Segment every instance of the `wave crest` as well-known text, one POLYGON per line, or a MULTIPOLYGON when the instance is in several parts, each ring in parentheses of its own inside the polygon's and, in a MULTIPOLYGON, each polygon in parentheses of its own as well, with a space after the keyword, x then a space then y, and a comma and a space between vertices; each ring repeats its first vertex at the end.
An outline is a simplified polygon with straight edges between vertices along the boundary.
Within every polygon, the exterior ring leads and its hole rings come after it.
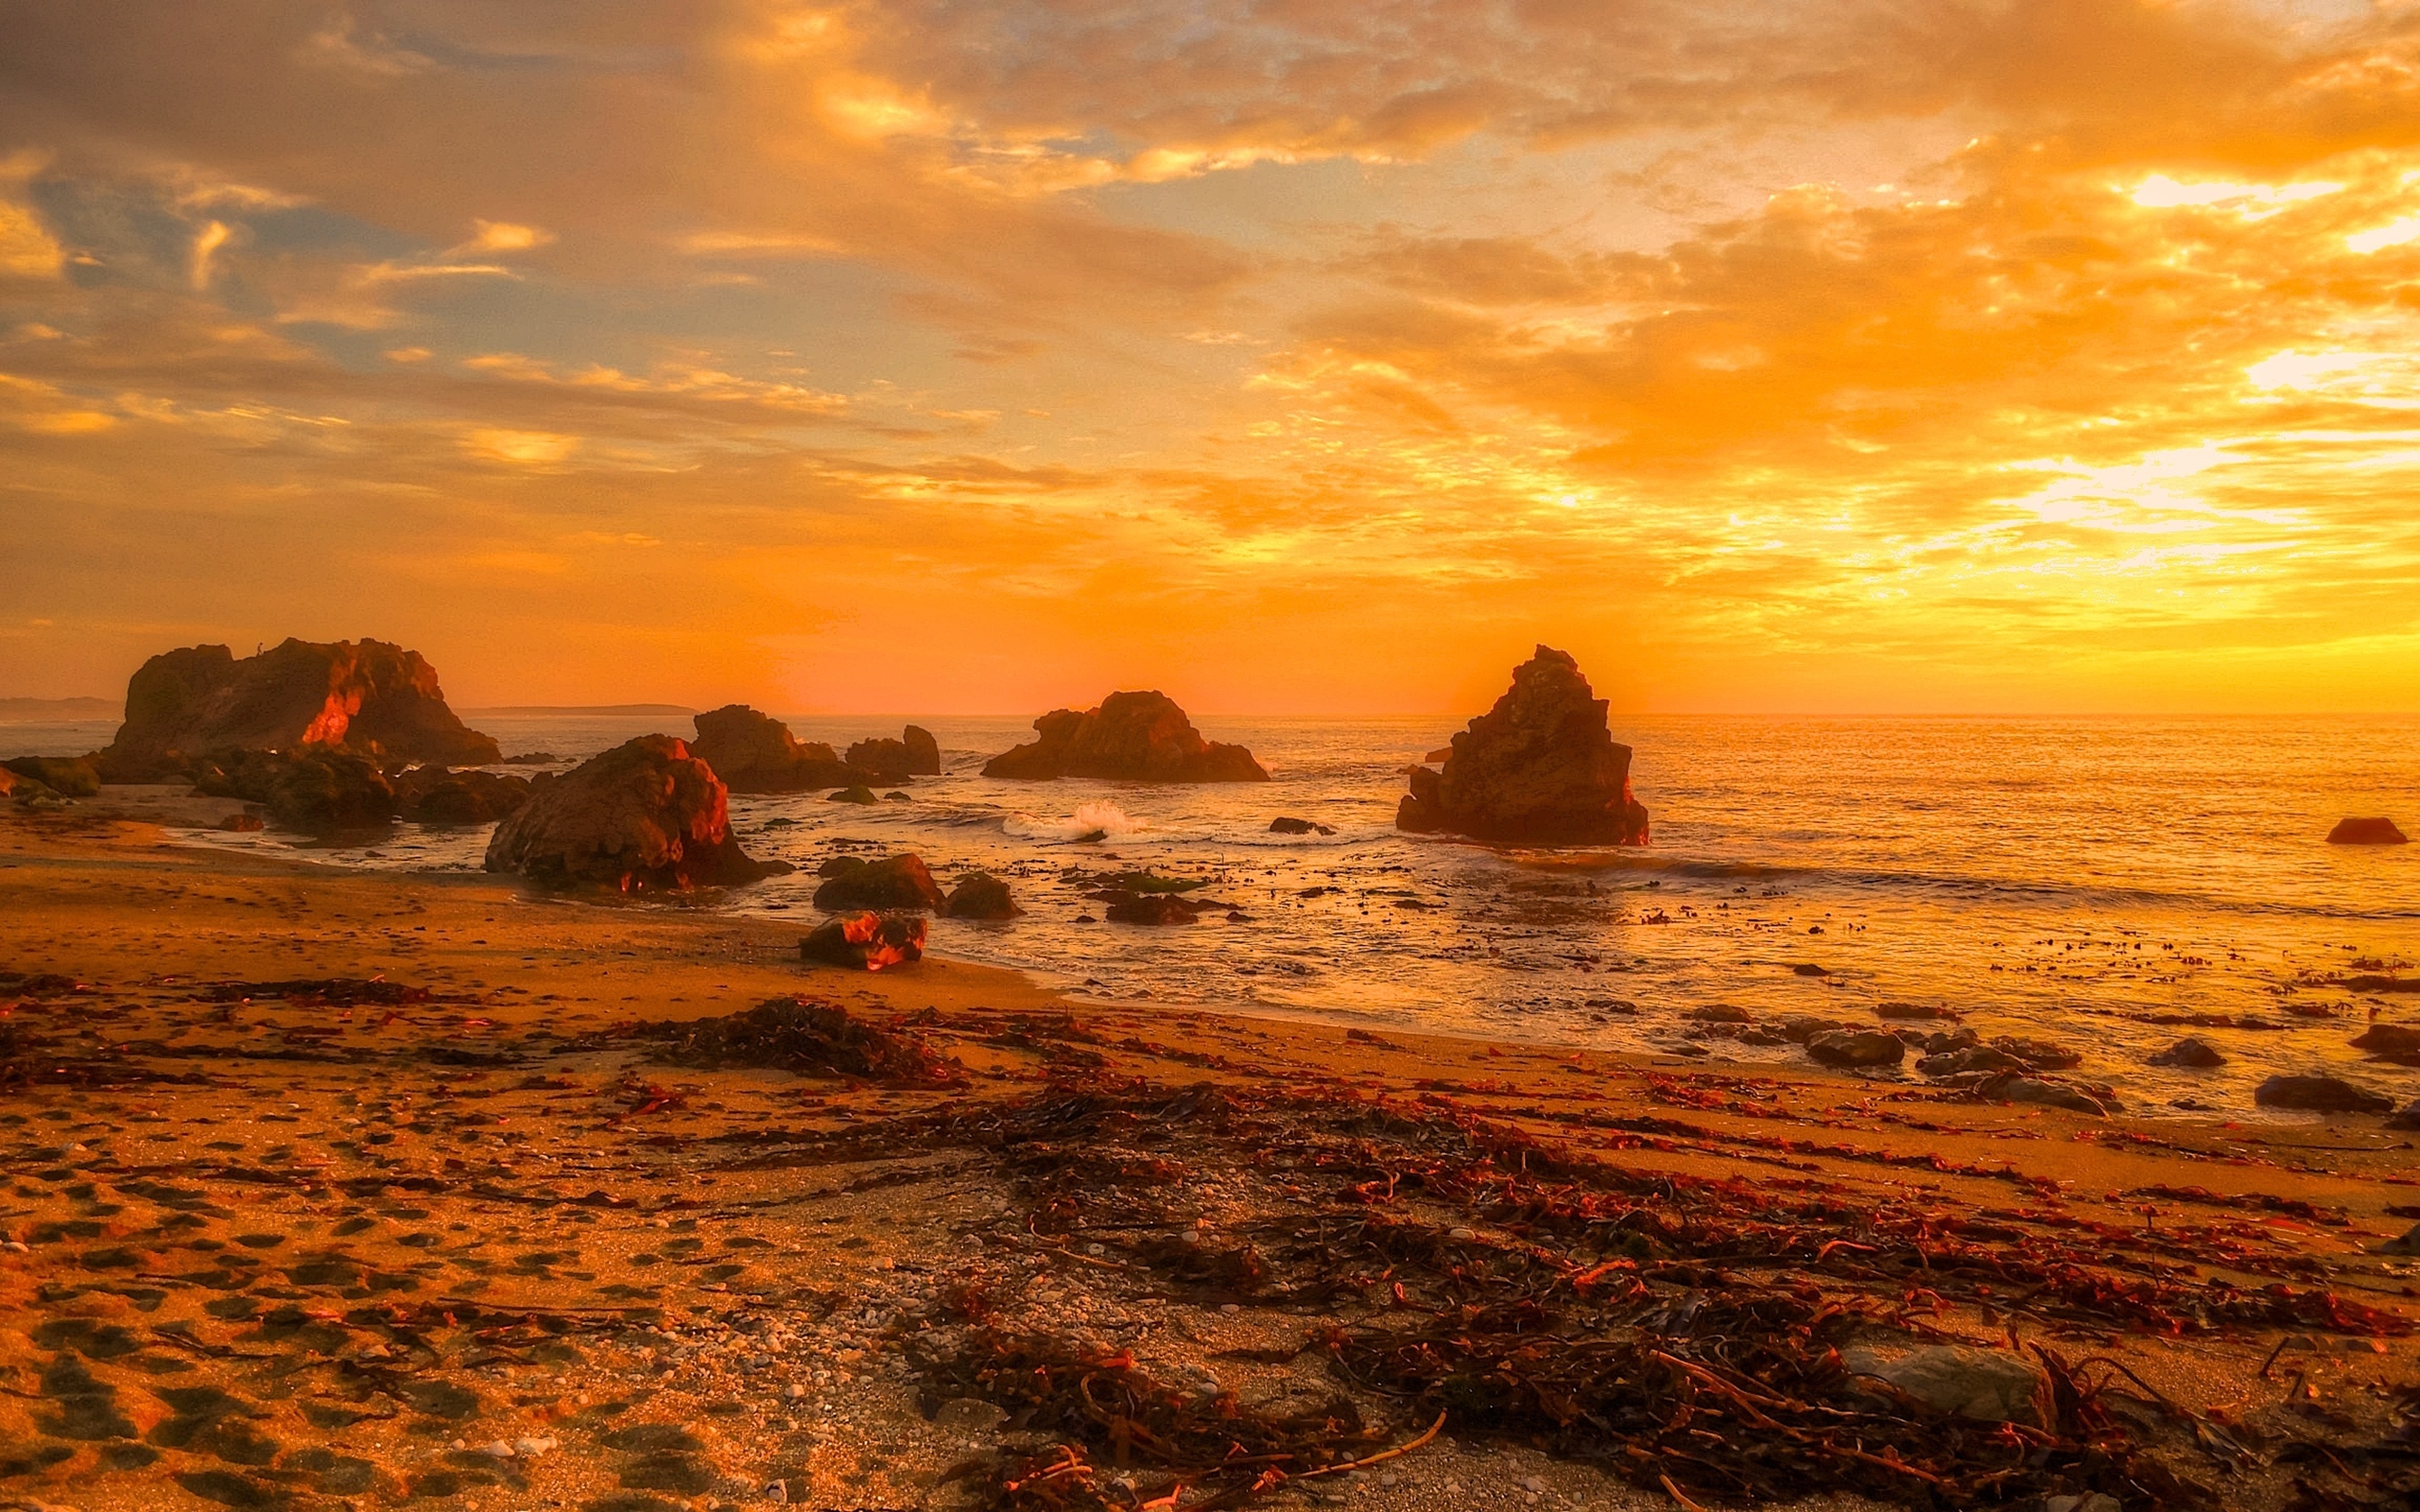
POLYGON ((1124 839, 1150 831, 1150 825, 1125 813, 1116 803, 1103 800, 1080 803, 1069 818, 1044 818, 1020 812, 1003 822, 1004 833, 1019 838, 1073 842, 1093 838, 1108 841, 1124 839))

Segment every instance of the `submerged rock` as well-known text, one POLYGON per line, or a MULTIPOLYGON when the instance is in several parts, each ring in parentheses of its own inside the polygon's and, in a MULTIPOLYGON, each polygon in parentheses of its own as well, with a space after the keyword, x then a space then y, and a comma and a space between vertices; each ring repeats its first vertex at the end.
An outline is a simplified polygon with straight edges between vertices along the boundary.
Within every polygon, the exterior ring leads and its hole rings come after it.
POLYGON ((870 912, 858 912, 830 919, 802 940, 800 949, 802 959, 874 971, 920 961, 927 934, 927 922, 919 916, 884 916, 870 912))
POLYGON ((827 744, 797 741, 784 723, 745 705, 734 704, 692 717, 697 735, 691 753, 707 764, 731 791, 746 794, 798 792, 865 784, 880 775, 843 763, 827 744))
POLYGON ((1111 921, 1149 925, 1189 924, 1196 922, 1203 908, 1179 897, 1164 894, 1131 894, 1107 904, 1105 912, 1111 921))
POLYGON ((884 910, 937 911, 943 907, 943 897, 925 863, 915 853, 903 853, 874 863, 843 856, 825 863, 821 872, 826 878, 813 897, 814 905, 828 911, 870 909, 884 910))
POLYGON ((1410 791, 1398 805, 1397 828, 1412 833, 1455 833, 1481 839, 1519 843, 1645 845, 1651 837, 1647 812, 1632 795, 1629 779, 1632 749, 1610 737, 1605 701, 1596 699, 1574 657, 1540 644, 1530 661, 1514 669, 1512 687, 1490 711, 1455 736, 1442 769, 1409 767, 1410 791))
POLYGON ((2149 1057, 2149 1063, 2155 1066, 2210 1069, 2226 1064, 2226 1057, 2210 1042, 2199 1037, 2187 1037, 2166 1049, 2155 1053, 2149 1057))
POLYGON ((2341 819, 2326 837, 2327 843, 2341 845, 2395 845, 2408 843, 2408 838, 2388 816, 2348 817, 2341 819))
POLYGON ((2258 1106, 2306 1111, 2383 1113, 2394 1108, 2393 1100, 2337 1077, 2322 1074, 2280 1075, 2265 1079, 2255 1091, 2255 1101, 2258 1106))
POLYGON ((1269 833, 1294 835, 1307 834, 1315 833, 1323 835, 1333 835, 1336 832, 1332 827, 1298 817, 1280 816, 1273 819, 1269 827, 1269 833))
POLYGON ((953 888, 945 902, 945 911, 952 919, 1002 919, 1017 917, 1024 911, 1013 902, 1008 884, 987 873, 978 871, 966 876, 953 888))
POLYGON ((317 644, 292 639, 255 656, 237 660, 226 645, 199 645, 152 657, 130 679, 125 722, 96 760, 101 775, 113 782, 152 781, 185 770, 197 759, 233 750, 296 751, 305 747, 337 748, 378 762, 422 761, 465 765, 493 765, 502 756, 493 739, 465 727, 445 703, 435 670, 418 652, 375 640, 317 644))
POLYGON ((1038 739, 993 758, 982 769, 983 776, 1025 780, 1050 780, 1063 777, 1171 782, 1266 782, 1270 775, 1242 746, 1206 742, 1175 701, 1156 691, 1113 693, 1096 709, 1080 712, 1062 708, 1034 721, 1038 739))
POLYGON ((752 861, 729 833, 727 789, 712 769, 676 737, 650 735, 636 738, 532 789, 528 802, 498 826, 485 855, 485 870, 518 873, 546 887, 597 886, 628 892, 738 885, 792 869, 784 863, 752 861))

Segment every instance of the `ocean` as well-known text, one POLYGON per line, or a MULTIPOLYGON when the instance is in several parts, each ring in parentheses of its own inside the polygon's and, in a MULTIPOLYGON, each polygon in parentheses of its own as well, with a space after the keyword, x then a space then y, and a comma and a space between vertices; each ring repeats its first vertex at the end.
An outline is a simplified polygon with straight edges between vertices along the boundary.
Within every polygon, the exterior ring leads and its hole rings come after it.
MULTIPOLYGON (((733 826, 751 853, 797 863, 802 873, 726 894, 715 905, 811 927, 815 865, 833 855, 917 851, 943 882, 976 868, 1008 878, 1027 915, 1002 923, 935 919, 930 949, 951 957, 1011 968, 1080 997, 1751 1061, 1798 1059, 1797 1048, 1707 1038, 1693 1011, 1728 1005, 1765 1024, 1799 1013, 1872 1025, 1876 1005, 1899 1001, 1952 1009, 1980 1034, 2058 1042, 2083 1057, 2068 1076, 2109 1084, 2131 1109, 2255 1113, 2252 1088, 2275 1072, 2331 1071, 2404 1100, 2420 1093, 2420 1072, 2369 1062, 2346 1043, 2371 1018, 2420 1022, 2420 995, 2362 996, 2322 983, 2350 973, 2410 971, 2420 954, 2420 846, 2349 849, 2323 843, 2338 817, 2383 813, 2420 832, 2420 718, 1771 718, 1664 716, 1617 720, 1655 841, 1644 850, 1505 850, 1392 829, 1405 767, 1459 728, 1448 719, 1196 718, 1207 737, 1247 744, 1275 774, 1271 783, 1167 787, 1094 782, 1011 782, 975 776, 982 761, 1028 734, 1025 719, 918 718, 940 738, 949 773, 871 808, 804 796, 733 799, 733 826), (1185 927, 1081 922, 1089 876, 1142 867, 1209 883, 1200 893, 1236 906, 1185 927), (2147 1057, 2187 1033, 2202 1035, 2229 1058, 2214 1071, 2156 1069, 2147 1057), (1331 835, 1270 833, 1281 814, 1330 826, 1331 835), (2189 1025, 2186 1015, 2218 1015, 2259 1027, 2189 1025)), ((285 850, 327 865, 393 869, 475 870, 487 833, 403 828, 377 847, 309 850, 290 836, 183 833, 185 843, 285 850)), ((651 729, 687 736, 685 722, 656 717, 473 716, 507 748, 579 758, 651 729)), ((108 725, 0 726, 0 751, 68 753, 106 743, 108 725)), ((899 719, 797 717, 788 722, 803 740, 898 734, 899 719)))

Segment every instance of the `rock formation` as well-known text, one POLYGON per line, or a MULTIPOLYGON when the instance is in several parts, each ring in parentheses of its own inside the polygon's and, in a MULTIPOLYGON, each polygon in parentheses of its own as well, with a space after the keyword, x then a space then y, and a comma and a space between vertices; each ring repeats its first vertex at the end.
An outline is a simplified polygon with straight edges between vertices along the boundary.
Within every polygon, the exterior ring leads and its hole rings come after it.
POLYGON ((1398 807, 1397 828, 1413 833, 1443 832, 1513 843, 1645 845, 1649 838, 1648 812, 1632 796, 1629 781, 1632 749, 1611 740, 1604 700, 1598 700, 1571 655, 1539 644, 1531 661, 1514 669, 1512 687, 1490 711, 1454 736, 1442 770, 1409 767, 1410 790, 1398 807))
POLYGON ((828 911, 869 909, 894 911, 940 911, 945 900, 924 862, 914 853, 903 853, 875 863, 849 857, 836 858, 821 869, 826 879, 814 895, 814 905, 828 911))
POLYGON ((900 782, 917 775, 940 775, 941 764, 938 743, 930 732, 911 724, 905 729, 904 739, 872 738, 852 744, 845 755, 845 765, 888 782, 900 782))
POLYGON ((2326 837, 2327 843, 2339 845, 2395 845, 2408 843, 2408 838, 2389 817, 2347 817, 2341 820, 2326 837))
POLYGON ((1177 703, 1157 691, 1114 693, 1090 711, 1057 710, 1034 721, 1039 739, 993 758, 982 769, 983 776, 1046 781, 1063 777, 1170 782, 1266 782, 1270 775, 1242 746, 1205 742, 1177 703))
POLYGON ((732 792, 750 794, 782 793, 862 786, 872 781, 905 782, 906 772, 893 776, 844 763, 826 743, 798 741, 784 723, 747 706, 735 704, 693 716, 698 738, 691 745, 692 753, 708 764, 732 792))
POLYGON ((1004 919, 1017 917, 1024 912, 1014 903, 1008 884, 987 873, 978 871, 966 875, 951 891, 946 901, 945 911, 952 919, 1004 919))
POLYGON ((454 772, 440 765, 414 768, 392 779, 401 816, 426 826, 467 827, 499 821, 519 810, 527 801, 532 787, 529 780, 518 776, 473 770, 454 772))
POLYGON ((2254 1090, 2256 1106, 2308 1111, 2385 1113, 2395 1107, 2391 1099, 2338 1077, 2322 1074, 2283 1074, 2268 1077, 2254 1090))
POLYGON ((291 751, 307 747, 341 749, 383 765, 420 761, 473 765, 496 763, 501 754, 493 739, 466 728, 445 703, 435 671, 419 653, 375 640, 321 644, 292 639, 252 657, 236 660, 226 645, 191 646, 153 657, 130 679, 125 721, 112 745, 96 756, 103 776, 113 782, 150 781, 182 773, 194 759, 239 749, 291 751))
POLYGON ((792 869, 781 863, 756 863, 746 856, 729 832, 726 785, 677 738, 651 734, 634 739, 532 789, 528 802, 498 827, 486 852, 485 868, 492 872, 518 872, 547 887, 595 886, 632 892, 741 884, 792 869))
POLYGON ((920 961, 927 934, 927 922, 921 917, 884 917, 869 911, 837 917, 825 922, 802 940, 799 954, 804 960, 873 971, 920 961))
POLYGON ((266 807, 269 821, 282 829, 325 837, 383 831, 390 825, 398 807, 395 789, 375 763, 361 754, 337 747, 307 746, 292 750, 239 749, 199 764, 192 772, 197 794, 235 799, 266 807))
POLYGON ((97 795, 102 784, 93 758, 19 757, 0 765, 0 769, 45 788, 63 798, 90 798, 97 795))

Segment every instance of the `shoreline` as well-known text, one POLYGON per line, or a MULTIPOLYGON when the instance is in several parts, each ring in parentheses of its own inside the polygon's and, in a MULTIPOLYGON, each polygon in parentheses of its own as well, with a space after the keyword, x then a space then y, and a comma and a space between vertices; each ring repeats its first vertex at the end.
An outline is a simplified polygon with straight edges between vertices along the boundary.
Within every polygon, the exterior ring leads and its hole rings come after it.
MULTIPOLYGON (((1823 1295, 1862 1315, 1858 1348, 2044 1345, 2065 1359, 2115 1358, 2169 1405, 2116 1413, 2143 1453, 2252 1507, 2290 1499, 2283 1469, 2210 1460, 2207 1435, 2325 1438, 2342 1458, 2392 1431, 2390 1385, 2412 1373, 2420 1271, 2374 1249, 2410 1228, 2411 1143, 2367 1126, 2151 1120, 1952 1102, 1934 1090, 1792 1066, 1681 1059, 1062 996, 1004 970, 942 959, 879 976, 799 964, 798 927, 700 909, 565 906, 490 877, 367 872, 167 844, 147 824, 72 810, 0 819, 0 1034, 35 1035, 45 1073, 0 1115, 0 1170, 11 1182, 0 1263, 0 1439, 63 1455, 1 1471, 0 1491, 83 1507, 378 1503, 416 1490, 471 1507, 767 1505, 766 1486, 811 1505, 970 1506, 1049 1435, 994 1412, 968 1338, 1013 1326, 1022 1347, 1122 1352, 1156 1381, 1206 1372, 1249 1413, 1336 1389, 1356 1350, 1478 1273, 1396 1260, 1411 1306, 1342 1284, 1300 1235, 1370 1206, 1504 1265, 1543 1265, 1572 1307, 1607 1305, 1567 1278, 1614 1261, 1659 1295, 1823 1295), (663 1060, 654 1025, 722 1020, 803 993, 959 1067, 946 1087, 663 1060), (1644 1180, 1656 1220, 1631 1254, 1501 1204, 1512 1154, 1569 1175, 1602 1204, 1644 1180), (1092 1098, 1107 1151, 1156 1127, 1142 1153, 1079 1178, 996 1132, 1063 1096, 1092 1098), (1340 1159, 1412 1172, 1477 1137, 1504 1177, 1391 1197, 1327 1185, 1340 1159), (1232 1111, 1166 1120, 1183 1088, 1212 1088, 1232 1111), (1205 1271, 1156 1233, 1205 1248, 1267 1275, 1205 1271), (1195 1172, 1176 1188, 1127 1186, 1147 1158, 1195 1172), (980 1328, 963 1309, 968 1287, 1018 1301, 980 1328), (1909 1246, 1929 1259, 1897 1281, 1864 1259, 1909 1246), (1271 1363, 1311 1329, 1359 1341, 1271 1363)), ((1269 1503, 1319 1505, 1343 1482, 1369 1507, 1679 1504, 1595 1453, 1452 1415, 1439 1436, 1362 1473, 1287 1484, 1269 1503)), ((1426 1424, 1363 1392, 1374 1449, 1401 1448, 1426 1424)), ((1865 1468, 1806 1505, 1901 1501, 1865 1468)), ((1769 1432, 1736 1414, 1723 1432, 1745 1444, 1769 1432)), ((1945 1441, 1920 1413, 1910 1454, 1945 1441)))

